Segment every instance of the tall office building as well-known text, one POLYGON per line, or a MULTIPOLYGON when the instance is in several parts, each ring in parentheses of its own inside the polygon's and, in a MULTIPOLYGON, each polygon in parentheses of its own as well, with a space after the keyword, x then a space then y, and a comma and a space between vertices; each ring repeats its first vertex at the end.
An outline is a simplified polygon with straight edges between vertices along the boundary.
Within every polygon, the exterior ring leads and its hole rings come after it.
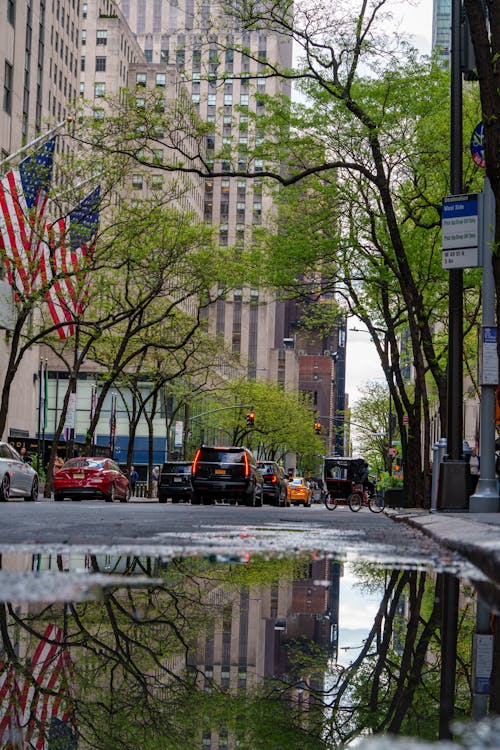
POLYGON ((442 58, 445 65, 449 65, 449 58, 451 47, 451 0, 434 0, 433 5, 432 42, 432 50, 442 58))
MULTIPOLYGON (((271 31, 242 31, 233 19, 222 16, 219 4, 207 2, 199 5, 192 0, 180 5, 176 0, 157 0, 147 3, 142 0, 122 0, 119 4, 149 63, 161 65, 174 64, 183 77, 192 101, 203 120, 214 125, 213 132, 207 134, 205 143, 208 161, 226 145, 236 146, 236 168, 259 171, 263 165, 258 159, 251 160, 246 149, 252 136, 251 113, 264 113, 265 103, 254 94, 290 94, 290 84, 264 77, 265 59, 278 62, 280 67, 291 67, 292 50, 290 41, 271 31)), ((240 356, 250 378, 280 382, 287 388, 298 387, 298 363, 295 351, 282 342, 290 336, 284 307, 262 289, 248 287, 234 290, 228 299, 219 301, 211 313, 209 322, 211 333, 222 338, 231 351, 240 356)), ((204 218, 215 227, 220 245, 243 246, 251 241, 254 229, 266 221, 273 204, 260 179, 240 179, 229 177, 204 181, 204 218)), ((214 169, 230 172, 230 163, 221 159, 214 163, 214 169)))
MULTIPOLYGON (((66 117, 68 102, 77 97, 80 32, 80 0, 7 0, 0 4, 0 88, 3 93, 0 111, 0 176, 4 175, 16 160, 5 162, 7 158, 66 117)), ((39 348, 33 345, 25 354, 16 375, 11 392, 6 433, 0 437, 5 438, 8 434, 21 436, 30 434, 36 424, 33 415, 37 413, 37 387, 36 376, 39 366, 39 348)), ((3 264, 0 264, 0 375, 0 382, 4 382, 10 347, 10 333, 13 328, 16 314, 11 287, 6 283, 3 264)), ((64 139, 58 139, 56 150, 64 149, 64 139)))

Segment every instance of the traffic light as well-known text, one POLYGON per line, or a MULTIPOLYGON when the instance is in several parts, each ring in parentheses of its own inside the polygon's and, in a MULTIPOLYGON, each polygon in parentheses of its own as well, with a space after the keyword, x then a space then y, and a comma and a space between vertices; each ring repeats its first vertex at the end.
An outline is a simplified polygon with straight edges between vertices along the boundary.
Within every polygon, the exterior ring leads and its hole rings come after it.
POLYGON ((314 427, 316 434, 320 434, 321 432, 321 423, 319 422, 315 422, 314 427))
POLYGON ((255 414, 252 412, 251 412, 247 414, 246 421, 247 426, 252 427, 254 426, 255 414))

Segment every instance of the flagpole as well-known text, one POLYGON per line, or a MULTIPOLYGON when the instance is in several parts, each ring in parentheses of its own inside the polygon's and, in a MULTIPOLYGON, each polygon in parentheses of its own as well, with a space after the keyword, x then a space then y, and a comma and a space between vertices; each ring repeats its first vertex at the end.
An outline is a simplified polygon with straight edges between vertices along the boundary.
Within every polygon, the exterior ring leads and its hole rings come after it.
POLYGON ((49 137, 67 124, 70 124, 73 120, 72 116, 67 116, 65 119, 49 130, 39 136, 29 143, 23 146, 0 162, 0 170, 5 165, 28 149, 33 147, 43 140, 49 137))
POLYGON ((38 471, 40 467, 41 453, 41 443, 40 439, 41 433, 41 422, 42 400, 42 388, 44 384, 43 377, 44 377, 43 368, 43 359, 41 359, 38 374, 39 385, 38 394, 38 419, 37 442, 37 465, 38 471))
MULTIPOLYGON (((45 464, 45 433, 47 425, 48 403, 48 361, 46 357, 45 362, 45 367, 43 375, 44 377, 44 399, 43 410, 42 433, 42 446, 41 455, 42 463, 45 464)), ((38 467, 40 470, 40 460, 38 467)))

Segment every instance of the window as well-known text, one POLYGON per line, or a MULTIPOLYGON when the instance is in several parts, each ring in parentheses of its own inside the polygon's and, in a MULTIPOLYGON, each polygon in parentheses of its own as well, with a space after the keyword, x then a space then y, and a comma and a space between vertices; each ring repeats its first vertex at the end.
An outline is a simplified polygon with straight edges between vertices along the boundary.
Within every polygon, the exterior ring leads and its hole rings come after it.
POLYGON ((224 105, 232 105, 232 101, 233 99, 232 94, 226 94, 228 93, 224 94, 224 105))
POLYGON ((8 0, 7 3, 7 21, 12 25, 16 24, 15 23, 15 0, 8 0))
POLYGON ((136 74, 136 86, 146 86, 147 78, 147 74, 143 72, 139 72, 137 73, 136 74))
POLYGON ((86 30, 82 30, 81 33, 81 45, 84 46, 86 45, 86 30))
POLYGON ((166 74, 164 73, 156 73, 156 86, 160 86, 165 87, 166 85, 166 74))
POLYGON ((85 86, 84 82, 80 82, 79 89, 80 96, 82 96, 83 98, 85 91, 85 86))
POLYGON ((249 96, 250 95, 241 93, 240 96, 240 105, 244 106, 248 106, 249 102, 249 96))
POLYGON ((136 106, 140 108, 144 108, 145 106, 145 101, 144 97, 136 97, 136 106))
POLYGON ((161 149, 154 149, 152 150, 153 156, 153 162, 156 164, 162 164, 163 162, 163 150, 161 149))
POLYGON ((151 179, 151 186, 153 190, 161 190, 163 187, 163 176, 161 175, 153 175, 151 179))
POLYGON ((96 57, 96 63, 95 68, 96 72, 105 72, 106 70, 106 57, 96 57))
POLYGON ((211 105, 215 105, 216 103, 216 94, 210 94, 209 92, 207 102, 209 106, 211 105))
POLYGON ((136 190, 141 190, 143 186, 143 178, 141 174, 133 174, 132 177, 132 188, 136 190))
POLYGON ((12 108, 12 90, 13 68, 11 64, 5 61, 4 77, 4 90, 3 105, 3 109, 6 113, 11 114, 12 108))
POLYGON ((85 19, 87 18, 87 3, 82 3, 82 18, 85 19))
POLYGON ((102 109, 95 109, 93 115, 94 113, 94 120, 104 120, 104 110, 102 109))
POLYGON ((192 93, 191 98, 193 103, 195 104, 199 104, 200 102, 200 94, 198 93, 192 93))
POLYGON ((95 82, 94 87, 94 91, 95 97, 104 97, 106 92, 106 84, 103 82, 95 82))
POLYGON ((144 52, 145 59, 147 63, 152 63, 153 61, 153 50, 151 49, 145 49, 144 52))
POLYGON ((96 37, 96 44, 99 45, 107 45, 107 30, 97 30, 96 37))

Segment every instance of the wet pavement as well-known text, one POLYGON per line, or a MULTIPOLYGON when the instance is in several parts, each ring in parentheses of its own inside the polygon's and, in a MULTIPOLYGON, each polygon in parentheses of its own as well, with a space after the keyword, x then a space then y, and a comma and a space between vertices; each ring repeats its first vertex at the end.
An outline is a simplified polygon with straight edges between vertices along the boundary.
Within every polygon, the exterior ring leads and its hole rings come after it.
POLYGON ((52 536, 54 503, 40 503, 33 506, 9 505, 0 552, 0 748, 36 747, 42 750, 84 748, 152 748, 162 750, 329 750, 351 746, 380 750, 425 746, 439 737, 445 712, 441 685, 451 678, 443 645, 448 626, 449 589, 457 591, 457 611, 451 628, 457 632, 456 659, 453 664, 455 716, 463 725, 452 728, 456 741, 438 744, 439 748, 500 748, 500 727, 493 722, 469 722, 500 706, 500 640, 497 627, 500 598, 496 565, 500 538, 497 519, 392 509, 382 517, 340 508, 331 513, 318 506, 308 510, 234 509, 231 524, 225 508, 197 508, 195 521, 189 506, 71 504, 54 508, 61 522, 58 544, 52 536), (110 518, 119 530, 113 542, 109 536, 110 518))

